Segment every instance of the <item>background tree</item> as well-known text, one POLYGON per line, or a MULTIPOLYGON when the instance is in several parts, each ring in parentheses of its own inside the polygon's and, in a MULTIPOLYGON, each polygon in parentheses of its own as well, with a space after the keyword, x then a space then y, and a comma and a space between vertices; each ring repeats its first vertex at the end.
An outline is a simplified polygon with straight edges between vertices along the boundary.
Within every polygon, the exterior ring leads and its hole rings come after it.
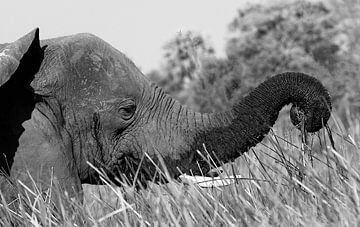
POLYGON ((335 107, 346 101, 353 108, 357 108, 360 86, 357 73, 359 69, 359 51, 350 52, 358 46, 359 33, 357 27, 360 23, 353 23, 353 20, 359 20, 348 4, 348 10, 339 10, 339 4, 344 4, 345 1, 333 0, 329 3, 297 1, 279 3, 271 5, 255 5, 239 10, 237 15, 229 25, 229 38, 226 45, 227 58, 221 59, 215 57, 213 50, 200 35, 194 36, 196 39, 187 34, 186 38, 179 35, 165 47, 165 66, 160 71, 167 90, 171 95, 176 96, 189 106, 205 112, 222 110, 227 108, 238 98, 246 94, 250 91, 267 77, 285 71, 301 71, 315 76, 323 82, 330 90, 335 107), (200 45, 193 45, 195 40, 201 40, 200 45))
POLYGON ((238 11, 238 15, 229 26, 229 30, 232 37, 227 43, 226 50, 229 59, 235 64, 241 63, 246 65, 246 72, 240 77, 248 82, 245 91, 246 93, 266 77, 285 71, 302 71, 316 76, 324 81, 330 86, 330 90, 334 93, 338 92, 337 85, 331 82, 330 72, 336 71, 338 64, 344 56, 341 56, 342 51, 346 48, 342 42, 341 38, 345 36, 341 28, 341 24, 335 14, 330 8, 321 2, 312 3, 301 1, 295 1, 291 3, 285 3, 268 6, 257 5, 238 11))
POLYGON ((189 31, 185 33, 179 33, 164 46, 164 62, 160 70, 154 70, 147 75, 154 81, 164 88, 167 93, 185 102, 189 96, 185 93, 190 82, 196 80, 200 67, 200 58, 214 56, 214 50, 205 40, 200 34, 189 31))

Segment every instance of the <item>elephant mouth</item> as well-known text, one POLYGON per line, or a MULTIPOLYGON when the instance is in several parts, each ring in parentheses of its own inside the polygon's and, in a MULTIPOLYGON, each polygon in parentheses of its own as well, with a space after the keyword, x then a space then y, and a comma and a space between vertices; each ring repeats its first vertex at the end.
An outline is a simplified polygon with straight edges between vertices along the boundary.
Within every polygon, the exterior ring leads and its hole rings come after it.
POLYGON ((135 187, 139 188, 146 188, 149 181, 160 182, 164 183, 168 182, 166 178, 159 171, 159 167, 155 165, 150 161, 149 161, 148 157, 144 152, 141 158, 134 157, 133 153, 130 152, 117 158, 117 161, 103 171, 99 176, 99 180, 104 181, 108 180, 118 186, 122 186, 126 185, 135 187))
POLYGON ((297 105, 293 105, 290 110, 290 117, 292 124, 296 126, 299 130, 309 132, 314 132, 318 131, 325 126, 326 126, 326 123, 330 117, 330 113, 328 110, 329 107, 323 107, 319 106, 317 107, 318 111, 316 112, 324 113, 326 114, 321 115, 314 115, 311 111, 307 111, 303 108, 302 107, 297 105))

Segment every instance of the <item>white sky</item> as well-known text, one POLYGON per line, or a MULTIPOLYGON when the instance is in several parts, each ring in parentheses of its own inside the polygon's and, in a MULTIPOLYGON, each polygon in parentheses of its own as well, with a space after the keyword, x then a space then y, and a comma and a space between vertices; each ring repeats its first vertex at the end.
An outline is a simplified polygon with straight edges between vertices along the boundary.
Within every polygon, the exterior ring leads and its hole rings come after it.
POLYGON ((11 42, 19 38, 36 27, 40 27, 40 38, 43 39, 85 32, 93 33, 108 42, 131 58, 144 73, 159 66, 163 53, 162 48, 166 42, 178 32, 192 30, 200 32, 214 46, 217 53, 222 56, 227 30, 227 26, 235 16, 238 8, 245 5, 247 0, 131 0, 104 0, 100 1, 86 0, 2 0, 0 14, 0 43, 11 42))

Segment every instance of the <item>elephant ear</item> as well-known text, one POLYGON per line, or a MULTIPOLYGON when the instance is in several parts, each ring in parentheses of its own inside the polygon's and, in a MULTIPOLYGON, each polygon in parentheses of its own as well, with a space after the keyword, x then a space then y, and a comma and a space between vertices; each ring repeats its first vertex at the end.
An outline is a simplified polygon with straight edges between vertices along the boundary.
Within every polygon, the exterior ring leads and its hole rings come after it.
POLYGON ((25 86, 30 84, 35 74, 38 70, 40 66, 43 56, 43 51, 40 45, 39 34, 39 29, 37 28, 32 31, 26 35, 22 37, 13 43, 0 45, 0 87, 4 85, 8 82, 12 81, 16 82, 16 84, 20 83, 25 86))

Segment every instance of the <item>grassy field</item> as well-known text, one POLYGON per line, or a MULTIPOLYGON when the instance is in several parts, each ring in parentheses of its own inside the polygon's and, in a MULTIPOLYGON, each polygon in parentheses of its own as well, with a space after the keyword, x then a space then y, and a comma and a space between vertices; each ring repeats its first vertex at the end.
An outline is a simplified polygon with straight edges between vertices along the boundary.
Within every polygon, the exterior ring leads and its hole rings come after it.
POLYGON ((109 185, 101 186, 95 186, 85 185, 85 202, 81 204, 74 200, 63 198, 59 211, 55 212, 49 204, 49 198, 38 195, 36 200, 29 204, 25 197, 20 204, 20 210, 14 211, 2 203, 0 210, 0 225, 5 226, 17 224, 28 226, 54 226, 58 225, 67 226, 81 225, 100 226, 235 226, 241 225, 258 226, 317 226, 321 225, 342 226, 357 226, 360 222, 360 203, 359 198, 360 176, 359 160, 360 126, 360 118, 350 119, 350 128, 345 131, 340 121, 334 113, 329 123, 335 144, 336 151, 331 146, 328 134, 324 129, 318 134, 309 135, 307 144, 302 143, 300 132, 291 125, 287 116, 281 118, 263 142, 231 164, 227 164, 223 169, 222 178, 237 176, 232 185, 221 187, 201 188, 196 184, 173 181, 165 185, 151 184, 148 189, 137 191, 128 186, 120 188, 109 185))

